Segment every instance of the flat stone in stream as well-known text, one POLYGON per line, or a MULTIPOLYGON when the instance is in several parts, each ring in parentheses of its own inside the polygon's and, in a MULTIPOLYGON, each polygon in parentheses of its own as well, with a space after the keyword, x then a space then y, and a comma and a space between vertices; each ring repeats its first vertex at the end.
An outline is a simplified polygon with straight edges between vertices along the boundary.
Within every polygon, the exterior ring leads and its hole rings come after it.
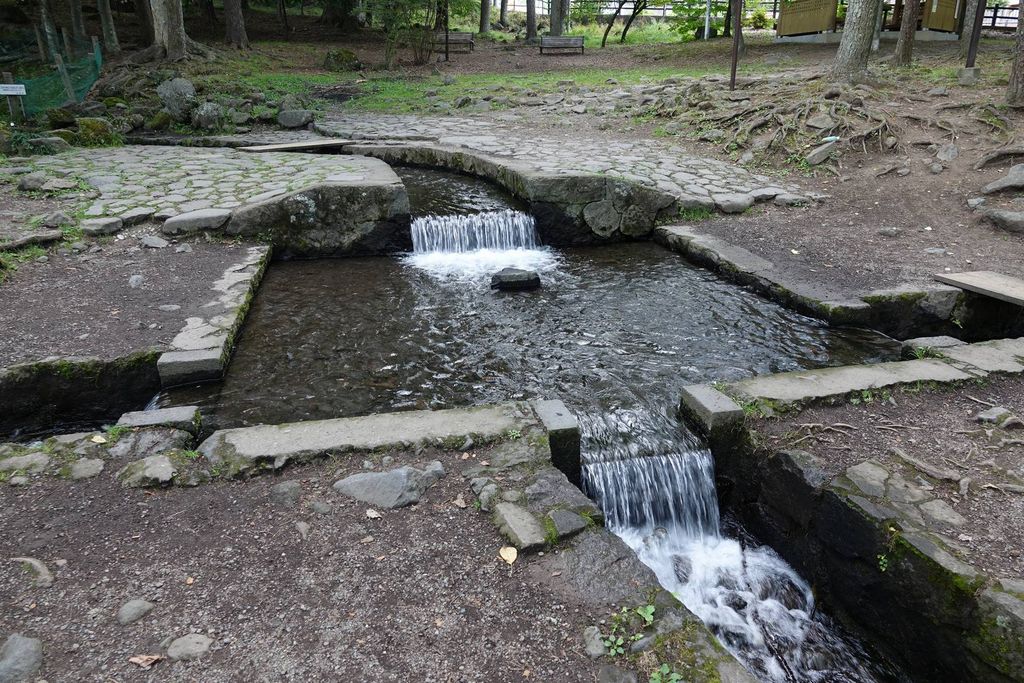
POLYGON ((491 283, 491 288, 503 291, 527 291, 536 289, 541 286, 540 278, 538 272, 515 268, 505 268, 492 276, 491 283))

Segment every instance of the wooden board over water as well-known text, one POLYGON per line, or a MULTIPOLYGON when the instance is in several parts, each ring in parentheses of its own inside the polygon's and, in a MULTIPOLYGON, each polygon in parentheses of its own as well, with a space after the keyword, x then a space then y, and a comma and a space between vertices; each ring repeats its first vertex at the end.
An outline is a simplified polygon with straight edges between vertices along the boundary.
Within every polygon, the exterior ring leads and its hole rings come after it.
POLYGON ((1011 303, 1020 306, 1024 306, 1024 280, 1007 275, 991 271, 974 271, 970 272, 947 274, 938 274, 934 276, 937 281, 979 294, 1011 303))
POLYGON ((345 145, 352 144, 353 141, 344 139, 331 138, 326 139, 292 142, 270 144, 242 147, 240 149, 241 151, 252 152, 275 152, 298 151, 326 148, 342 147, 345 145))

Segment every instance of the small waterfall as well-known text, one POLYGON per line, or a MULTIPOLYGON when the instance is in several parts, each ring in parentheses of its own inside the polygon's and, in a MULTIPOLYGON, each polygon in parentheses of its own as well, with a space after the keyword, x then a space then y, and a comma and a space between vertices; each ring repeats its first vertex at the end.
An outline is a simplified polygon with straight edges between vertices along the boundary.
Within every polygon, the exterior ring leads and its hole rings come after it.
POLYGON ((414 252, 407 259, 407 263, 438 278, 450 280, 463 280, 481 284, 502 268, 511 267, 550 273, 556 269, 559 260, 554 253, 540 245, 532 216, 513 210, 508 209, 467 215, 428 216, 414 219, 411 227, 414 252))
POLYGON ((500 211, 485 212, 469 215, 430 216, 416 218, 412 223, 412 236, 415 253, 439 252, 448 253, 465 253, 480 250, 536 249, 538 244, 533 216, 507 209, 500 211))
POLYGON ((706 447, 665 412, 620 409, 604 415, 579 415, 583 434, 583 475, 585 491, 601 505, 608 528, 621 537, 656 574, 660 583, 706 623, 726 647, 760 679, 770 681, 873 681, 873 677, 861 663, 865 655, 837 636, 834 630, 816 613, 813 592, 803 579, 770 548, 740 542, 721 533, 712 455, 706 447))

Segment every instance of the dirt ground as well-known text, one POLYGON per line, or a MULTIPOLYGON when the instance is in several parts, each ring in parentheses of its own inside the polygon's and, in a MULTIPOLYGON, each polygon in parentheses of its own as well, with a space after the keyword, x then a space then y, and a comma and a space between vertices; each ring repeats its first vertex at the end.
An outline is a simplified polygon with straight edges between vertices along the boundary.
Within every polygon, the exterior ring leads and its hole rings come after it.
POLYGON ((56 577, 52 588, 35 588, 19 564, 0 563, 0 633, 17 632, 44 640, 42 677, 52 681, 515 681, 594 681, 599 665, 585 656, 580 633, 603 617, 543 586, 528 570, 546 557, 522 557, 509 567, 496 554, 505 543, 482 512, 455 504, 457 497, 474 500, 456 455, 430 451, 419 455, 395 453, 395 466, 441 459, 448 474, 415 506, 381 513, 381 519, 368 519, 366 507, 329 488, 339 477, 362 469, 363 455, 351 454, 332 463, 287 469, 281 476, 158 491, 123 490, 107 473, 81 483, 47 479, 23 488, 0 487, 0 515, 7 521, 0 542, 0 557, 31 556, 44 561, 56 577), (196 662, 161 660, 147 673, 127 660, 134 655, 162 655, 168 640, 196 631, 214 640, 209 653, 196 662), (157 606, 138 622, 122 627, 114 617, 121 604, 140 597, 157 606), (302 481, 302 499, 289 505, 271 495, 270 487, 285 480, 302 481))
POLYGON ((153 230, 141 227, 122 231, 123 239, 84 240, 76 244, 72 242, 50 249, 44 261, 23 263, 0 284, 0 329, 5 330, 0 345, 0 367, 55 356, 88 356, 114 358, 138 350, 166 345, 184 326, 186 318, 200 314, 200 308, 214 297, 210 288, 229 266, 245 256, 245 247, 234 243, 194 241, 187 244, 189 251, 177 252, 178 243, 159 249, 143 247, 138 238, 153 230), (129 281, 135 275, 142 276, 141 284, 133 288, 129 281))
POLYGON ((1024 388, 1019 377, 1006 376, 975 383, 914 393, 908 389, 875 393, 872 401, 810 408, 792 416, 760 420, 756 429, 767 437, 767 447, 774 451, 794 447, 817 455, 829 476, 837 476, 853 465, 872 457, 889 469, 901 470, 907 479, 919 484, 920 474, 893 455, 893 447, 943 470, 951 469, 971 479, 965 495, 955 481, 929 481, 934 496, 945 501, 967 520, 964 525, 946 530, 968 561, 997 577, 1019 578, 1024 572, 1024 493, 1003 489, 1004 485, 1024 485, 1024 429, 1001 430, 977 423, 973 416, 993 406, 1000 406, 1019 416, 1024 416, 1024 388))

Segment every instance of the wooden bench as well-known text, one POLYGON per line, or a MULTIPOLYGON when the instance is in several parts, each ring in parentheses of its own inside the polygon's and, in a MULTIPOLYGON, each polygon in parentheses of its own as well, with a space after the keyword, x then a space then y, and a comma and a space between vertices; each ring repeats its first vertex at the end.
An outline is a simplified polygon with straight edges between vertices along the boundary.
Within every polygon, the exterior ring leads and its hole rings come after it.
MULTIPOLYGON (((447 35, 447 43, 449 52, 472 52, 475 47, 474 34, 470 32, 449 32, 447 35)), ((435 52, 444 52, 446 43, 446 35, 443 31, 435 34, 433 44, 433 48, 435 52)))
POLYGON ((584 53, 584 36, 542 36, 540 40, 540 53, 544 54, 546 49, 549 53, 555 51, 559 52, 579 50, 580 54, 584 53))

